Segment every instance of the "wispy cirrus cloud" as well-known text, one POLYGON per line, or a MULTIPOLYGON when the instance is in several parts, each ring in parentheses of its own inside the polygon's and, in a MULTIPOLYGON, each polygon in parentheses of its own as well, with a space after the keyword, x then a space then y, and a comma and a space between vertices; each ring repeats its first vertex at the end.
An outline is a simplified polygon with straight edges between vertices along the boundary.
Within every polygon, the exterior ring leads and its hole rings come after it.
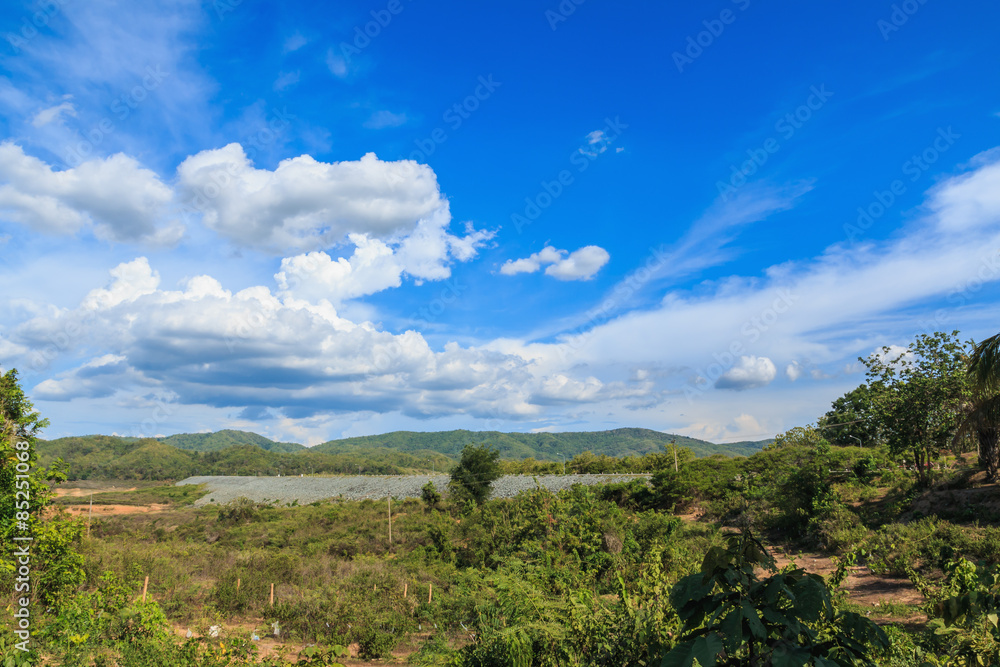
POLYGON ((73 117, 77 116, 76 109, 72 102, 67 101, 55 106, 46 108, 40 111, 32 118, 31 123, 34 127, 39 128, 59 120, 62 115, 73 117))
POLYGON ((395 127, 399 127, 407 123, 409 117, 404 113, 396 113, 386 110, 380 110, 372 113, 370 117, 362 125, 369 129, 381 129, 395 127))

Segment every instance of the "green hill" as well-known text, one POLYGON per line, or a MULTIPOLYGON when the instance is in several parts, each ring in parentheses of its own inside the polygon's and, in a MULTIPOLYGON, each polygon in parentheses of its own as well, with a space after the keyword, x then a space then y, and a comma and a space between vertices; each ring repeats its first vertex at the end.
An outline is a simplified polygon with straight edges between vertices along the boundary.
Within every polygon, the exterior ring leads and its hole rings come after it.
POLYGON ((252 445, 268 451, 277 452, 293 452, 307 449, 303 445, 295 443, 276 442, 265 437, 251 432, 232 430, 223 430, 212 433, 192 433, 178 434, 157 439, 179 449, 204 452, 219 451, 230 447, 242 445, 252 445))
POLYGON ((421 470, 448 470, 457 462, 436 452, 418 450, 406 452, 388 448, 347 446, 334 453, 311 450, 301 445, 292 445, 293 451, 282 451, 289 443, 276 443, 254 434, 231 431, 219 439, 205 439, 179 440, 190 447, 213 447, 226 440, 239 441, 239 435, 248 436, 245 442, 207 451, 177 448, 171 439, 140 439, 98 435, 62 438, 50 441, 39 440, 37 448, 40 465, 49 466, 59 457, 69 466, 68 475, 70 480, 93 479, 175 480, 194 475, 257 475, 329 473, 401 474, 421 470), (273 446, 271 450, 262 448, 260 441, 273 446))
POLYGON ((191 454, 155 439, 140 439, 98 435, 96 436, 68 437, 50 441, 39 440, 37 448, 40 465, 49 466, 57 457, 69 464, 71 479, 90 478, 121 479, 154 479, 177 478, 194 474, 194 459, 191 454), (77 474, 82 471, 86 471, 82 477, 77 474))
POLYGON ((769 441, 720 444, 640 428, 625 428, 600 432, 533 433, 478 432, 462 430, 438 432, 400 432, 335 440, 310 448, 294 443, 279 443, 254 433, 228 430, 205 434, 180 434, 153 440, 99 435, 62 438, 38 443, 39 464, 50 465, 57 457, 69 464, 69 479, 180 479, 193 475, 255 475, 333 473, 400 474, 429 470, 446 471, 455 465, 465 445, 486 444, 498 448, 503 459, 531 462, 568 462, 587 451, 597 457, 635 457, 662 452, 672 440, 701 457, 714 455, 749 456, 769 441))
POLYGON ((562 456, 567 460, 585 451, 595 454, 615 457, 638 456, 655 452, 663 452, 666 445, 675 440, 678 446, 689 448, 699 457, 721 454, 732 456, 747 456, 761 449, 769 441, 716 444, 702 440, 640 428, 621 428, 613 430, 597 432, 529 433, 504 433, 493 431, 476 431, 458 430, 438 432, 420 432, 398 431, 380 435, 355 437, 331 441, 312 447, 313 451, 336 453, 355 447, 380 447, 408 452, 419 450, 432 450, 457 459, 466 445, 488 444, 500 450, 501 458, 512 459, 533 458, 539 460, 558 461, 562 456))

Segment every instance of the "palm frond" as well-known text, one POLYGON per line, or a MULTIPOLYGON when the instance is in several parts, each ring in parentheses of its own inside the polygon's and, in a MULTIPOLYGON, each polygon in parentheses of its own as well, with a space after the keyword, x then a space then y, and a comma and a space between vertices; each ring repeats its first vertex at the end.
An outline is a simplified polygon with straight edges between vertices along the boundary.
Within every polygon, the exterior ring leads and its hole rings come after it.
POLYGON ((983 429, 990 428, 1000 428, 1000 394, 991 397, 981 399, 975 403, 959 425, 953 437, 953 447, 963 438, 974 434, 983 429))
POLYGON ((980 464, 986 469, 988 481, 996 481, 1000 465, 1000 452, 997 447, 1000 442, 1000 394, 989 396, 980 394, 979 398, 972 404, 971 408, 954 433, 952 440, 952 449, 956 451, 957 446, 963 438, 972 437, 977 438, 980 460, 980 464))
POLYGON ((979 390, 984 392, 991 393, 1000 390, 1000 333, 982 341, 975 349, 970 357, 968 372, 979 390))

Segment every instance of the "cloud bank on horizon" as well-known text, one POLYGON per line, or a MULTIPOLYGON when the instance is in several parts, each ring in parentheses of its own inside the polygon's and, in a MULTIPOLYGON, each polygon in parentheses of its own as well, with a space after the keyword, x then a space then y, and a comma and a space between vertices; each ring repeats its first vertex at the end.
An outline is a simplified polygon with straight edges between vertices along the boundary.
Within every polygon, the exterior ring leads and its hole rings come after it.
POLYGON ((516 3, 503 18, 484 8, 403 10, 373 36, 366 4, 318 10, 296 1, 257 15, 245 5, 220 13, 191 0, 137 7, 127 32, 110 19, 113 3, 63 4, 28 38, 16 16, 0 26, 9 50, 0 56, 0 276, 0 367, 19 369, 38 408, 53 421, 48 437, 95 432, 147 435, 237 427, 304 443, 398 429, 573 430, 641 426, 712 439, 760 439, 818 418, 835 398, 864 380, 858 360, 884 345, 905 346, 916 334, 957 329, 967 338, 995 334, 1000 252, 1000 101, 977 84, 1000 60, 987 29, 968 29, 964 9, 930 6, 885 40, 870 4, 847 2, 836 26, 814 9, 793 17, 755 4, 681 69, 643 55, 651 48, 683 51, 703 28, 697 8, 643 8, 644 26, 628 22, 629 6, 585 6, 555 27, 530 3, 516 3), (428 39, 445 37, 468 51, 460 63, 417 47, 428 39), (813 46, 791 37, 821 22, 829 29, 813 46), (748 54, 746 45, 771 35, 777 52, 748 54), (598 33, 616 40, 602 60, 591 46, 598 33), (538 62, 564 62, 559 80, 539 71, 538 62), (774 74, 745 76, 729 69, 735 53, 748 70, 774 74))

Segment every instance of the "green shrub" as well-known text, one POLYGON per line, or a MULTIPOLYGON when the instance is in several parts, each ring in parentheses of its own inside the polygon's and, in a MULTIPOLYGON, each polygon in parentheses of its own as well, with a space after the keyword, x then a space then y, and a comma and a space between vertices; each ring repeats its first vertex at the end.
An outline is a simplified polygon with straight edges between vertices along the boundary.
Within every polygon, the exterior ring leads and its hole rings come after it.
POLYGON ((440 502, 442 497, 431 480, 421 488, 421 497, 428 507, 429 508, 436 508, 440 502))
POLYGON ((816 536, 821 545, 828 550, 838 553, 843 553, 851 550, 868 538, 870 533, 856 514, 842 505, 829 512, 826 517, 819 521, 816 528, 816 536))
POLYGON ((386 658, 390 656, 398 641, 397 636, 372 627, 368 627, 357 633, 358 651, 358 656, 365 660, 373 660, 386 658))
POLYGON ((455 656, 455 651, 451 649, 446 640, 439 634, 435 634, 429 636, 420 646, 416 652, 410 655, 408 659, 409 663, 422 666, 440 665, 449 663, 455 656))
POLYGON ((655 506, 655 495, 653 491, 645 480, 634 480, 627 482, 606 484, 596 487, 596 494, 599 499, 617 504, 621 508, 635 511, 639 510, 650 509, 655 506))
POLYGON ((287 553, 278 553, 263 551, 252 551, 238 556, 234 565, 218 574, 211 598, 213 605, 221 613, 240 613, 263 608, 269 599, 271 584, 298 584, 301 578, 300 559, 287 553))
POLYGON ((261 510, 271 508, 269 504, 256 502, 241 496, 231 501, 220 507, 218 514, 218 519, 219 523, 230 526, 243 523, 248 523, 261 520, 261 510))
POLYGON ((861 482, 866 484, 873 480, 878 475, 879 462, 873 454, 869 453, 855 461, 851 469, 856 478, 861 482))

